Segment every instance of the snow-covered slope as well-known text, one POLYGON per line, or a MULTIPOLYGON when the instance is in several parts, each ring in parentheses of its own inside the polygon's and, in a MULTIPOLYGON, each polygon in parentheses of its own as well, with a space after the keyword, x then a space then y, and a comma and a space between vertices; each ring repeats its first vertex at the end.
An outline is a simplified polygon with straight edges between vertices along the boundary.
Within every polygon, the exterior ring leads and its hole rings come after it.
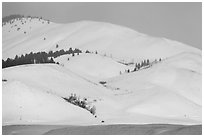
POLYGON ((75 72, 75 73, 82 74, 94 77, 99 79, 108 78, 112 77, 117 76, 121 73, 119 72, 126 72, 124 71, 131 67, 129 67, 123 64, 119 63, 111 58, 104 56, 103 56, 96 54, 90 54, 82 53, 82 54, 72 57, 69 55, 67 55, 61 56, 55 59, 55 61, 60 63, 61 64, 65 67, 75 72), (68 59, 69 57, 69 61, 68 59))
POLYGON ((108 93, 104 87, 99 86, 84 79, 68 70, 61 67, 57 65, 38 65, 33 65, 13 67, 9 68, 3 69, 3 79, 7 79, 7 82, 3 82, 3 119, 4 124, 9 124, 22 123, 29 122, 34 123, 38 120, 37 122, 42 123, 49 123, 59 122, 73 124, 77 124, 89 123, 85 119, 90 119, 91 116, 93 121, 95 117, 88 112, 88 111, 75 106, 65 101, 62 97, 69 97, 72 93, 75 94, 83 99, 85 96, 90 102, 103 100, 104 96, 106 96, 106 102, 110 96, 106 95, 108 93), (76 119, 74 121, 73 114, 76 119), (81 118, 77 120, 77 117, 81 117, 81 118), (87 113, 90 116, 86 117, 87 113), (45 116, 49 114, 48 118, 45 116), (57 110, 59 112, 53 112, 57 110), (82 117, 84 120, 81 120, 82 117), (76 108, 76 110, 72 109, 76 108), (84 113, 84 117, 82 116, 84 113))
MULTIPOLYGON (((84 77, 85 75, 81 72, 73 72, 67 68, 57 65, 29 65, 14 67, 3 69, 3 78, 8 81, 3 83, 3 124, 10 124, 35 123, 36 118, 40 124, 46 123, 51 125, 53 122, 63 124, 99 124, 102 119, 108 124, 119 123, 163 123, 186 124, 196 124, 201 122, 201 113, 202 109, 201 98, 201 76, 194 72, 187 69, 180 69, 170 65, 164 65, 169 62, 167 60, 157 64, 153 67, 132 73, 120 75, 106 80, 107 83, 105 87, 88 77, 84 77), (89 113, 90 116, 86 116, 78 121, 77 118, 81 116, 81 113, 72 112, 72 108, 66 108, 71 105, 64 101, 61 97, 68 97, 71 93, 75 93, 79 96, 88 98, 96 107, 96 112, 97 118, 95 118, 89 113), (34 113, 28 109, 29 107, 34 108, 39 107, 39 111, 34 113), (63 112, 62 116, 59 118, 57 113, 50 112, 59 109, 61 109, 57 112, 63 112), (70 111, 75 114, 75 120, 69 115, 64 115, 70 111), (54 106, 50 108, 49 100, 51 100, 55 101, 56 107, 54 106), (44 111, 51 113, 49 118, 45 118, 47 114, 44 111), (31 100, 23 98, 37 98, 31 100), (41 101, 39 96, 43 96, 41 101), (19 102, 19 100, 24 100, 23 102, 19 102), (63 109, 68 109, 68 112, 67 112, 63 109), (42 100, 46 100, 43 104, 42 100), (61 105, 65 107, 58 107, 61 105)), ((77 110, 83 111, 84 115, 87 115, 85 110, 77 108, 77 110)))
POLYGON ((202 113, 202 87, 201 83, 202 79, 202 74, 201 51, 197 49, 178 42, 169 40, 164 38, 157 38, 148 36, 127 28, 107 23, 84 21, 67 24, 58 24, 37 19, 23 18, 24 24, 21 20, 17 20, 12 24, 7 24, 3 26, 3 59, 16 57, 14 56, 31 52, 48 51, 54 51, 62 49, 67 50, 71 47, 94 52, 93 54, 83 53, 75 56, 65 55, 53 59, 61 64, 37 64, 17 66, 3 69, 2 73, 3 85, 3 99, 3 124, 100 124, 102 120, 107 124, 122 123, 132 123, 136 124, 140 123, 197 124, 202 122, 201 111, 202 113), (88 99, 90 104, 96 106, 96 118, 86 110, 73 105, 65 101, 62 97, 67 97, 74 93, 82 98, 84 97, 88 99), (148 68, 129 73, 124 73, 125 70, 134 68, 123 64, 120 62, 138 62, 145 59, 155 60, 161 58, 163 60, 148 68), (99 54, 94 54, 96 50, 99 54), (17 32, 18 27, 20 28, 17 32))
POLYGON ((201 80, 202 78, 200 70, 201 66, 200 61, 200 57, 194 56, 190 54, 184 54, 186 55, 181 55, 167 59, 164 61, 157 64, 150 68, 135 72, 131 74, 123 75, 108 80, 107 85, 109 88, 116 89, 116 88, 121 90, 116 91, 118 96, 126 94, 131 94, 132 96, 126 96, 131 100, 131 104, 127 103, 129 107, 129 111, 137 113, 144 113, 147 115, 155 115, 160 116, 179 117, 196 119, 201 121, 202 101, 202 82, 201 80), (180 60, 180 63, 182 59, 182 63, 180 65, 176 65, 180 60), (197 60, 192 63, 195 58, 197 60), (191 66, 193 64, 194 68, 191 66), (185 57, 185 59, 182 58, 185 57))
POLYGON ((52 93, 49 94, 44 91, 39 90, 29 87, 21 82, 17 81, 13 81, 6 84, 3 88, 3 120, 3 124, 31 124, 29 123, 36 124, 63 124, 61 123, 77 124, 75 123, 81 124, 94 122, 93 116, 90 115, 88 111, 83 111, 83 109, 68 103, 64 100, 58 96, 51 94, 52 93))
POLYGON ((20 21, 14 22, 21 28, 18 33, 16 29, 10 27, 13 25, 8 24, 3 27, 3 59, 10 57, 15 57, 16 54, 19 55, 27 53, 41 51, 46 51, 63 49, 67 50, 71 47, 74 48, 78 48, 84 50, 98 51, 99 53, 103 54, 128 61, 135 60, 140 60, 146 58, 152 59, 159 58, 165 58, 183 52, 192 52, 202 54, 199 50, 181 43, 163 38, 159 38, 151 37, 146 35, 124 27, 102 22, 83 21, 74 23, 67 24, 63 24, 47 23, 42 24, 42 19, 39 24, 34 20, 29 21, 29 19, 24 19, 28 22, 22 26, 20 21), (20 31, 23 30, 28 33, 24 34, 20 31), (28 30, 31 26, 32 30, 28 30), (56 44, 60 45, 56 48, 56 44), (7 32, 11 29, 12 32, 7 32))

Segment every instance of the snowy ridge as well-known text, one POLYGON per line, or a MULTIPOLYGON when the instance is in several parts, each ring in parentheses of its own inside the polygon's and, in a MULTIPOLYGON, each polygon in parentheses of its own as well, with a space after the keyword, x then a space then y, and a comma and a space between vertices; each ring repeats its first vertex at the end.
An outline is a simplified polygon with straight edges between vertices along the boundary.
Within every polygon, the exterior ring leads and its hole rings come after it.
MULTIPOLYGON (((183 52, 193 52, 201 54, 200 50, 188 46, 178 42, 172 41, 162 38, 156 38, 148 36, 126 28, 107 23, 94 22, 90 21, 83 21, 74 23, 66 24, 57 24, 53 23, 47 24, 41 24, 43 23, 37 25, 35 21, 31 21, 30 23, 25 24, 25 28, 29 33, 25 35, 18 35, 12 40, 7 39, 7 37, 14 34, 3 35, 3 53, 4 51, 3 59, 10 57, 15 57, 15 55, 19 55, 27 53, 39 51, 46 51, 64 49, 68 50, 70 47, 77 48, 84 50, 89 50, 93 51, 97 50, 98 52, 113 56, 114 57, 127 60, 131 60, 133 59, 137 60, 145 58, 155 59, 160 57, 165 58, 183 52), (30 26, 39 26, 32 31, 27 30, 30 26), (56 44, 58 44, 60 48, 56 49, 56 44), (37 28, 40 27, 40 29, 37 28), (43 39, 46 38, 46 40, 43 39)), ((3 27, 3 33, 7 31, 9 27, 9 23, 8 25, 3 27)), ((21 22, 17 22, 17 24, 21 22)))

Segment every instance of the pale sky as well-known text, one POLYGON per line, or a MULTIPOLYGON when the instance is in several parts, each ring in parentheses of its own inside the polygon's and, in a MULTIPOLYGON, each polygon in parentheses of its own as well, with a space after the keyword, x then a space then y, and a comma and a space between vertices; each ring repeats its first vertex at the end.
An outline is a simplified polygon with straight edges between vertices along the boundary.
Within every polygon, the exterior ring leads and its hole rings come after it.
POLYGON ((60 2, 58 3, 52 3, 54 2, 46 3, 39 2, 35 3, 24 3, 20 2, 16 3, 5 3, 5 1, 2 5, 2 16, 4 17, 13 14, 18 14, 36 16, 42 16, 43 18, 51 20, 52 22, 61 23, 66 23, 84 20, 100 21, 107 22, 124 26, 131 28, 135 30, 152 36, 161 37, 165 37, 169 39, 176 40, 189 45, 202 49, 202 3, 200 2, 195 3, 191 2, 179 3, 178 2, 172 3, 160 3, 156 2, 140 3, 136 2, 132 3, 119 2, 115 3, 89 3, 79 3, 81 2, 73 3, 69 2, 65 3, 60 2))

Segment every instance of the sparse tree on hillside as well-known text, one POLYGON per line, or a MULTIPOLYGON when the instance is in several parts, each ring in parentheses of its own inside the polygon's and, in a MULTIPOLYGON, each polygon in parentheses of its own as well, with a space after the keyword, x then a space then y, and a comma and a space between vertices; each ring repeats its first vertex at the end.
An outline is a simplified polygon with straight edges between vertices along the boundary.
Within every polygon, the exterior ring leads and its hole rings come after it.
POLYGON ((138 67, 138 71, 139 70, 141 66, 139 62, 137 66, 138 67))
POLYGON ((85 53, 90 53, 90 50, 89 52, 87 49, 85 53))
POLYGON ((144 65, 143 61, 142 60, 140 68, 141 67, 145 66, 144 65))
POLYGON ((147 66, 147 63, 145 59, 144 62, 144 66, 147 66))
POLYGON ((150 63, 148 58, 147 61, 147 65, 151 64, 150 63))

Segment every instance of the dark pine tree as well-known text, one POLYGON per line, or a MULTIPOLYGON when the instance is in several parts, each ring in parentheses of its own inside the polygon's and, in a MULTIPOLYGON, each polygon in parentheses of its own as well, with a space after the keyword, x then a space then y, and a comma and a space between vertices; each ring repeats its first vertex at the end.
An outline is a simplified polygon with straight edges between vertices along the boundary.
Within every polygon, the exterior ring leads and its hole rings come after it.
POLYGON ((138 68, 138 64, 136 62, 135 67, 137 71, 138 68))
POLYGON ((147 65, 150 65, 149 59, 147 59, 147 65))
POLYGON ((6 63, 2 58, 2 68, 6 68, 7 66, 6 67, 6 63))
POLYGON ((138 65, 138 71, 141 67, 140 63, 139 62, 138 65))
POLYGON ((90 53, 90 50, 89 52, 87 49, 85 53, 90 53))
POLYGON ((53 51, 49 51, 48 55, 49 57, 53 56, 53 51))
POLYGON ((145 59, 144 62, 144 66, 147 66, 147 63, 145 59))
POLYGON ((144 65, 144 62, 142 60, 140 68, 141 67, 145 66, 144 65))
POLYGON ((73 52, 72 48, 69 48, 68 53, 68 54, 72 54, 73 52))
POLYGON ((51 58, 49 63, 55 63, 52 57, 51 58))

